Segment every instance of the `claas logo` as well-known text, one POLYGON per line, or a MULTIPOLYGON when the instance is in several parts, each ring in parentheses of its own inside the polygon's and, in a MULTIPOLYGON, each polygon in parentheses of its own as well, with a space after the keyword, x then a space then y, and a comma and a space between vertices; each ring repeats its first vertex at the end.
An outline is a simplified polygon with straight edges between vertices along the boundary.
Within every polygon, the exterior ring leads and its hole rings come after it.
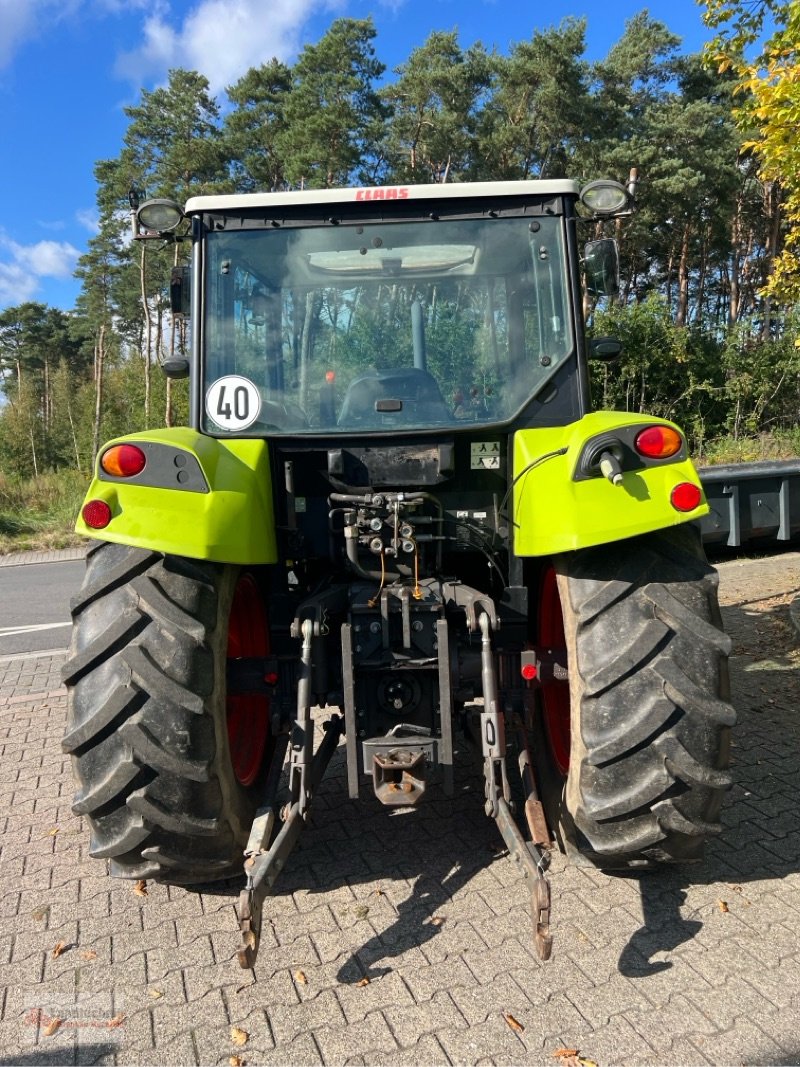
POLYGON ((379 200, 388 200, 407 199, 409 196, 409 188, 405 187, 393 187, 388 188, 358 189, 356 193, 356 200, 362 201, 379 200))

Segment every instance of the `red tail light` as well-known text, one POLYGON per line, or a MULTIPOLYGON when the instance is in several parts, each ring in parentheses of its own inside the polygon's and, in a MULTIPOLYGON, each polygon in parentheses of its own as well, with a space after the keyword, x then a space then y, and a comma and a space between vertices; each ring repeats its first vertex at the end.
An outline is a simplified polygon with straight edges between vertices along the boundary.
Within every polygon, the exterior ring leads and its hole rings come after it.
POLYGON ((104 472, 115 477, 131 477, 141 473, 146 464, 146 455, 141 449, 134 445, 128 444, 123 444, 110 447, 104 452, 100 461, 100 465, 104 472))
POLYGON ((683 442, 680 434, 669 426, 651 426, 639 432, 636 437, 634 442, 636 450, 640 454, 649 458, 664 459, 674 456, 681 450, 683 442))
POLYGON ((86 525, 93 529, 103 529, 110 523, 112 516, 111 508, 104 500, 93 500, 86 503, 82 510, 82 517, 86 525))
POLYGON ((699 506, 702 501, 702 491, 695 483, 685 482, 679 484, 672 490, 670 498, 672 506, 677 510, 683 512, 690 512, 699 506))

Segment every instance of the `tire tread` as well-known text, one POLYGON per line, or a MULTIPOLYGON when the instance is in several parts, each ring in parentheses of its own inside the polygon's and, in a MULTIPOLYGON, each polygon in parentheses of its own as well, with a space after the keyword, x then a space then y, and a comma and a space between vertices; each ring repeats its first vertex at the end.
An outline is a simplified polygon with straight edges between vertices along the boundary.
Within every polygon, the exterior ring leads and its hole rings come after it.
POLYGON ((224 666, 228 611, 237 569, 102 542, 88 553, 85 583, 72 602, 73 639, 63 676, 69 695, 68 729, 61 746, 72 758, 77 787, 73 810, 86 817, 91 831, 90 856, 109 860, 113 874, 188 885, 227 876, 242 865, 242 851, 256 806, 256 797, 236 783, 228 754, 225 721, 224 666))
POLYGON ((561 835, 592 863, 606 869, 697 858, 705 838, 718 832, 722 795, 732 782, 727 770, 730 728, 736 715, 728 700, 727 659, 732 642, 721 630, 716 575, 705 560, 696 530, 682 527, 567 555, 556 560, 570 654, 573 743, 573 760, 567 777, 561 835))

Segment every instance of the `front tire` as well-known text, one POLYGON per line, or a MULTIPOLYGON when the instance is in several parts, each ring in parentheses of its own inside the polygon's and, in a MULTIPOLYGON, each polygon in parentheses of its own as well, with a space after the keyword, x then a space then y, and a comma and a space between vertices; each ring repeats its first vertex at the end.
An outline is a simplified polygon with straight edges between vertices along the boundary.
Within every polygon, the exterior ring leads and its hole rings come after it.
MULTIPOLYGON (((545 749, 544 794, 550 820, 566 850, 603 869, 621 869, 699 858, 707 836, 718 833, 722 797, 729 786, 729 735, 736 716, 730 704, 727 661, 731 641, 723 634, 717 599, 717 575, 707 563, 695 528, 685 526, 559 556, 553 562, 561 619, 549 622, 550 633, 562 631, 566 644, 570 681, 541 694, 537 742, 545 749), (569 721, 558 731, 558 708, 569 708, 569 721), (562 785, 557 800, 545 784, 557 777, 562 785), (563 768, 563 735, 569 743, 569 768, 563 768)), ((547 593, 546 574, 540 598, 540 620, 547 593)))
MULTIPOLYGON (((242 714, 242 698, 231 708, 226 698, 226 664, 233 602, 252 599, 253 579, 232 566, 196 561, 113 544, 100 544, 89 553, 84 584, 72 603, 73 637, 63 677, 69 692, 67 733, 62 748, 71 755, 77 790, 72 810, 86 817, 91 831, 90 855, 109 860, 112 875, 182 884, 223 879, 242 865, 242 852, 259 799, 257 786, 263 778, 253 760, 231 749, 231 740, 241 748, 242 732, 231 716, 242 714)), ((270 733, 260 722, 253 735, 256 743, 270 733)), ((262 744, 262 764, 268 763, 272 738, 262 744)), ((269 703, 262 697, 262 714, 269 715, 269 703)), ((249 647, 235 654, 257 654, 249 647)), ((229 640, 237 641, 232 623, 229 640)))

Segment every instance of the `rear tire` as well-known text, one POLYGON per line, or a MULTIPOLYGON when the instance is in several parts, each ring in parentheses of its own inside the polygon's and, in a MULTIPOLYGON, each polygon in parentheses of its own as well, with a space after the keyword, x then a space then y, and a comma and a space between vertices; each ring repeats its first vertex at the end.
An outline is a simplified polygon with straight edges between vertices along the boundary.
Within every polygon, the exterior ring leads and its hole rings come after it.
MULTIPOLYGON (((252 762, 232 760, 229 741, 231 707, 226 703, 226 660, 228 653, 228 625, 235 593, 241 586, 237 567, 196 561, 113 544, 100 544, 89 553, 84 584, 72 601, 73 637, 63 676, 69 692, 68 727, 62 748, 71 755, 78 788, 72 810, 86 817, 91 830, 90 856, 109 859, 112 875, 182 884, 223 879, 242 865, 242 853, 257 804, 262 774, 253 773, 252 762)), ((265 746, 263 763, 269 763, 269 745, 265 746)))
MULTIPOLYGON (((706 838, 720 830, 719 814, 724 793, 729 786, 729 735, 736 716, 730 704, 727 661, 731 641, 723 634, 717 599, 717 574, 706 562, 697 530, 687 525, 554 558, 569 670, 569 710, 570 756, 567 777, 559 772, 559 752, 548 740, 554 735, 541 699, 536 734, 543 799, 563 848, 602 869, 621 869, 699 858, 706 838), (561 791, 552 789, 554 780, 561 782, 561 791)), ((549 708, 558 710, 559 702, 551 691, 549 708)))

